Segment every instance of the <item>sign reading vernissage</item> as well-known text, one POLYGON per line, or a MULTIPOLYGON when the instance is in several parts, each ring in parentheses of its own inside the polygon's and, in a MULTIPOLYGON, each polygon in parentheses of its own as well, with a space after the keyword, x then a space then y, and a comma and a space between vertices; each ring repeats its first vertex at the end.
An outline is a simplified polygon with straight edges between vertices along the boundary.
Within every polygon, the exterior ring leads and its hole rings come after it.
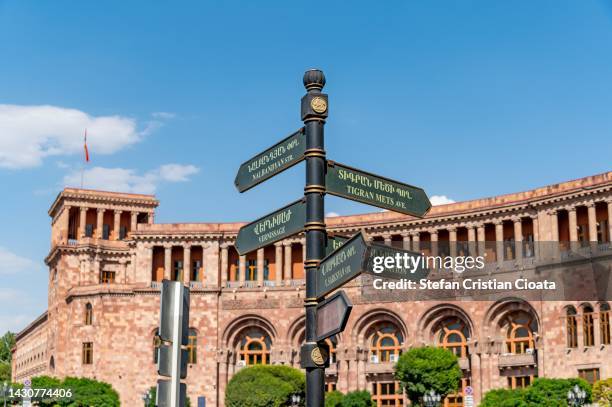
POLYGON ((418 281, 428 276, 429 270, 425 262, 425 258, 419 253, 401 249, 381 244, 371 243, 369 246, 368 256, 364 272, 370 273, 382 278, 397 279, 407 279, 413 281, 418 281))
POLYGON ((316 327, 317 341, 320 341, 330 337, 344 330, 352 309, 352 304, 344 291, 339 291, 324 301, 317 305, 316 315, 317 329, 316 327))
POLYGON ((234 183, 237 189, 241 192, 245 191, 298 163, 303 159, 306 147, 305 136, 302 128, 288 137, 242 164, 239 169, 234 183))
POLYGON ((321 260, 317 274, 317 298, 321 297, 341 286, 354 278, 362 272, 367 251, 367 246, 362 233, 358 233, 330 255, 321 260))
POLYGON ((430 210, 431 204, 424 190, 417 187, 395 181, 359 170, 345 165, 333 162, 328 160, 327 166, 326 183, 327 192, 335 195, 396 212, 422 217, 430 210))
POLYGON ((302 199, 291 204, 242 227, 239 231, 236 241, 236 249, 240 255, 243 255, 303 231, 306 218, 306 202, 302 199))

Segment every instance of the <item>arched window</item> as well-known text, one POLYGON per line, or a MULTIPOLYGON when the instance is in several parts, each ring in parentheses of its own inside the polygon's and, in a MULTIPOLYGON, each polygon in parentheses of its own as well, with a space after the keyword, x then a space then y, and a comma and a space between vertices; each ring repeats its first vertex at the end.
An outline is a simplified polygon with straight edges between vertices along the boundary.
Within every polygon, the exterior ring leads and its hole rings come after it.
POLYGON ((92 325, 93 321, 93 307, 91 303, 87 303, 85 307, 85 325, 92 325))
POLYGON ((594 346, 594 312, 593 308, 589 305, 585 305, 582 309, 583 313, 583 334, 584 346, 594 346))
POLYGON ((247 365, 264 364, 270 364, 270 357, 271 341, 268 335, 259 329, 257 328, 252 328, 245 332, 240 343, 240 350, 239 352, 240 360, 244 361, 247 365))
POLYGON ((607 345, 611 344, 611 339, 610 316, 610 305, 607 303, 602 303, 599 308, 600 310, 600 318, 599 316, 600 321, 601 343, 607 345))
POLYGON ((403 341, 403 337, 399 329, 395 325, 388 323, 374 327, 371 339, 371 356, 370 361, 374 363, 393 362, 397 361, 401 352, 401 345, 403 341))
POLYGON ((534 349, 534 340, 533 335, 537 328, 537 324, 534 320, 532 315, 523 311, 519 311, 511 314, 506 318, 507 326, 507 334, 506 338, 507 351, 514 354, 523 354, 527 352, 527 349, 534 349))
POLYGON ((459 318, 453 317, 445 320, 440 324, 440 328, 438 332, 438 340, 440 346, 453 352, 457 357, 462 358, 467 357, 467 339, 469 336, 469 329, 466 323, 459 318))
POLYGON ((197 333, 195 329, 191 328, 189 330, 187 350, 188 350, 188 363, 192 364, 196 364, 197 362, 197 333))
POLYGON ((568 307, 566 313, 566 319, 567 341, 567 348, 577 348, 577 323, 576 310, 572 307, 568 307))

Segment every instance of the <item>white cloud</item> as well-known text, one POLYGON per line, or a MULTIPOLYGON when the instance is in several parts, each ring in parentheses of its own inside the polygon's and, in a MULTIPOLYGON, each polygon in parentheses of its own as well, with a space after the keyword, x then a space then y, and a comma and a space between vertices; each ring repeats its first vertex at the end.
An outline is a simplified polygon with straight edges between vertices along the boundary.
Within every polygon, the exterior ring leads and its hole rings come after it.
POLYGON ((41 165, 45 157, 78 154, 83 154, 83 138, 85 129, 87 129, 87 141, 90 153, 94 157, 98 154, 111 154, 139 141, 148 134, 163 125, 163 121, 174 117, 171 113, 162 112, 152 115, 154 119, 144 124, 143 131, 138 131, 136 121, 131 118, 116 115, 110 116, 92 116, 80 110, 47 105, 33 106, 0 104, 0 167, 14 169, 35 167, 41 165))
POLYGON ((15 274, 22 273, 30 271, 34 269, 39 269, 39 265, 32 260, 18 255, 3 247, 0 247, 0 275, 15 274))
MULTIPOLYGON (((162 182, 184 182, 189 181, 189 176, 196 174, 200 170, 192 165, 170 164, 165 164, 156 169, 140 174, 135 169, 116 168, 94 167, 85 171, 83 175, 83 188, 120 192, 125 192, 151 194, 155 193, 158 185, 162 182)), ((63 181, 65 186, 79 187, 81 182, 81 171, 73 171, 64 177, 63 181)))
POLYGON ((341 216, 338 213, 334 212, 329 212, 324 216, 329 217, 336 217, 341 216))
POLYGON ((22 330, 38 316, 34 314, 30 315, 20 313, 18 314, 0 315, 0 335, 4 335, 8 331, 15 333, 17 333, 22 330))
POLYGON ((448 204, 455 203, 455 201, 454 200, 449 198, 445 195, 434 195, 430 197, 430 199, 432 206, 435 206, 448 204))

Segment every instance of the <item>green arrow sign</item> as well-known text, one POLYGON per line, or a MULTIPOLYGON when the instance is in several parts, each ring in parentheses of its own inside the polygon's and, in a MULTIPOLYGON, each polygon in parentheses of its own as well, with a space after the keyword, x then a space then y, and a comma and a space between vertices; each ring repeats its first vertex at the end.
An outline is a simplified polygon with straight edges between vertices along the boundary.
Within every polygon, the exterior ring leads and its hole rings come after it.
POLYGON ((325 256, 327 256, 339 248, 347 241, 351 238, 343 236, 332 234, 334 233, 328 233, 325 251, 325 256))
POLYGON ((422 260, 423 258, 420 253, 414 252, 376 243, 369 244, 368 256, 364 271, 375 275, 382 278, 399 279, 408 279, 413 281, 417 281, 428 276, 429 272, 422 260), (394 258, 393 262, 389 261, 390 268, 384 264, 385 258, 394 258), (383 269, 377 271, 374 264, 383 269), (382 258, 382 260, 374 260, 377 258, 382 258))
POLYGON ((362 233, 358 233, 346 242, 338 249, 324 258, 321 262, 317 271, 317 299, 341 286, 361 273, 367 253, 367 246, 362 233))
POLYGON ((239 254, 243 255, 298 233, 304 229, 304 225, 306 218, 306 204, 303 198, 255 221, 242 227, 239 231, 236 241, 235 247, 239 254))
POLYGON ((244 192, 249 189, 296 164, 303 159, 306 148, 306 143, 303 128, 288 137, 242 164, 239 169, 234 183, 239 192, 244 192))
POLYGON ((401 213, 421 217, 431 209, 431 203, 423 189, 375 175, 328 160, 326 179, 327 192, 342 197, 401 213))

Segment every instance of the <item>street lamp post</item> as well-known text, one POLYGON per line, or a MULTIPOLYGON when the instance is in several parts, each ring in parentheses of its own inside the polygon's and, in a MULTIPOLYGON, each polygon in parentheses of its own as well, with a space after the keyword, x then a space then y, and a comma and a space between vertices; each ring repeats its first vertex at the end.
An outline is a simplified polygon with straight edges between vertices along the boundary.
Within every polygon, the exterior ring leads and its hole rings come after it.
POLYGON ((142 398, 143 402, 144 400, 144 406, 147 407, 148 407, 151 400, 151 397, 150 390, 143 393, 142 398))
POLYGON ((423 401, 424 401, 426 407, 437 407, 439 404, 441 400, 441 396, 434 391, 435 390, 430 390, 430 392, 425 394, 423 397, 423 401))
POLYGON ((567 397, 568 401, 568 405, 572 406, 576 406, 576 407, 584 405, 586 398, 586 391, 581 389, 578 385, 575 385, 573 389, 568 390, 567 397))

